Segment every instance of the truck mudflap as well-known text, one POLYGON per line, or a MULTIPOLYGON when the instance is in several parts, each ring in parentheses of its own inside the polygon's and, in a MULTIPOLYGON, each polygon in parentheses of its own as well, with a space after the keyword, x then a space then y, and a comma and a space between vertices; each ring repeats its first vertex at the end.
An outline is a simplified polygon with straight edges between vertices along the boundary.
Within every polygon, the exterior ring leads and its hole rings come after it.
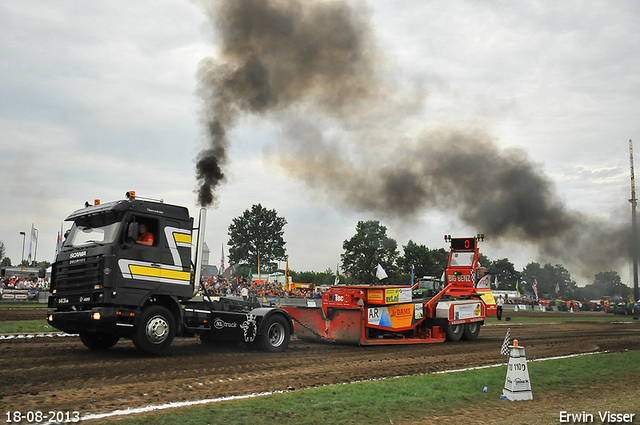
POLYGON ((73 334, 85 332, 104 332, 115 335, 123 336, 132 335, 134 327, 133 322, 137 314, 135 310, 121 309, 117 309, 113 307, 95 307, 90 310, 76 311, 49 311, 47 315, 47 322, 54 327, 64 332, 73 334))

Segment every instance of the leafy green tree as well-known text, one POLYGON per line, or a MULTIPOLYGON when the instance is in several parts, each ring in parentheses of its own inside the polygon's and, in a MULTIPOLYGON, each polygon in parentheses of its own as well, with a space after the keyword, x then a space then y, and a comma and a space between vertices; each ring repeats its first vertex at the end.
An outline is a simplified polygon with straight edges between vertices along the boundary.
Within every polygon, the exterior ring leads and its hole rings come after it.
POLYGON ((11 261, 9 257, 4 257, 0 262, 0 266, 3 267, 10 267, 12 266, 11 261))
POLYGON ((550 284, 544 279, 542 279, 545 274, 542 270, 542 266, 536 262, 531 262, 524 267, 522 272, 521 277, 523 281, 528 283, 533 284, 534 281, 538 280, 538 291, 539 295, 545 294, 549 294, 553 298, 558 298, 554 294, 554 288, 549 287, 550 284))
POLYGON ((565 299, 572 298, 576 295, 577 286, 576 282, 572 280, 569 271, 560 264, 552 265, 548 263, 541 267, 539 263, 531 262, 523 270, 523 280, 526 281, 527 288, 530 288, 534 281, 537 281, 538 292, 539 296, 548 295, 553 298, 560 297, 565 299))
POLYGON ((613 271, 607 271, 605 272, 601 272, 596 274, 592 285, 601 295, 614 297, 619 296, 625 298, 629 296, 630 288, 623 283, 617 272, 613 271))
POLYGON ((602 299, 602 294, 600 290, 596 288, 593 284, 589 284, 584 287, 578 287, 574 293, 575 300, 583 300, 587 301, 594 300, 598 300, 602 299))
POLYGON ((397 259, 397 264, 400 272, 410 275, 412 266, 414 267, 414 277, 433 276, 441 276, 445 269, 448 258, 448 253, 443 248, 431 250, 424 245, 419 245, 411 240, 403 247, 403 255, 397 259))
POLYGON ((480 252, 479 255, 479 260, 480 266, 481 266, 488 269, 492 263, 492 262, 487 256, 480 252))
POLYGON ((570 272, 563 266, 558 264, 554 265, 549 264, 545 264, 543 270, 551 277, 552 283, 555 288, 556 281, 560 289, 560 295, 566 298, 575 298, 575 293, 577 289, 577 285, 575 281, 571 278, 570 272))
POLYGON ((257 270, 259 263, 262 270, 269 271, 277 267, 277 261, 286 261, 286 254, 283 227, 288 223, 283 217, 279 217, 275 209, 269 210, 258 204, 252 206, 250 210, 245 210, 241 216, 234 218, 228 230, 229 240, 229 263, 248 265, 257 270))
POLYGON ((430 249, 431 264, 433 268, 433 272, 431 275, 439 277, 445 272, 448 262, 449 258, 449 252, 443 248, 436 249, 430 249))
POLYGON ((506 258, 502 259, 496 260, 490 263, 487 268, 490 274, 494 276, 493 281, 497 275, 498 282, 498 289, 516 290, 516 282, 520 280, 520 273, 515 270, 515 266, 506 258))
POLYGON ((1 240, 0 243, 0 263, 4 258, 6 253, 6 249, 4 244, 1 240))
POLYGON ((382 266, 389 277, 387 284, 395 282, 399 279, 395 262, 399 254, 397 250, 397 242, 386 234, 387 229, 377 221, 358 221, 356 228, 356 234, 350 239, 343 242, 344 253, 341 254, 342 270, 350 275, 349 283, 371 284, 378 281, 375 275, 378 263, 382 266))

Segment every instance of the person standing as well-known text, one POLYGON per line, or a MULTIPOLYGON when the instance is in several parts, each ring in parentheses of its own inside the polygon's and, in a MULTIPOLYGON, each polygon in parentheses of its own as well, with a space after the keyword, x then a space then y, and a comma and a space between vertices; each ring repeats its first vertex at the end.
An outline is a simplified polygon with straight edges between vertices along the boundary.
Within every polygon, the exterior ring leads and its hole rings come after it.
POLYGON ((500 320, 501 320, 504 302, 502 295, 500 295, 498 299, 496 301, 496 307, 497 305, 496 311, 497 319, 500 320))

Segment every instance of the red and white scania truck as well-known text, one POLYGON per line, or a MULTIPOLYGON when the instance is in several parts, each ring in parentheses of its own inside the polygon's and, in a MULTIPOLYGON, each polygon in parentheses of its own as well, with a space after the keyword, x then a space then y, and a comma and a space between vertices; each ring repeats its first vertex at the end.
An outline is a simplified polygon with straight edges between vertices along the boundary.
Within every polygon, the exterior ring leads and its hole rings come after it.
POLYGON ((51 291, 47 321, 54 327, 68 333, 78 333, 83 343, 91 349, 109 349, 121 338, 130 338, 141 351, 153 354, 161 353, 169 347, 175 336, 199 336, 204 341, 235 341, 259 344, 265 351, 278 352, 287 348, 293 327, 290 317, 280 308, 264 307, 254 299, 245 301, 235 298, 196 296, 200 288, 201 266, 206 210, 201 208, 198 227, 194 229, 194 222, 186 208, 135 196, 135 192, 127 192, 126 199, 102 204, 97 200, 68 216, 66 220, 73 224, 52 267, 51 291), (154 237, 151 246, 136 243, 142 223, 154 237), (192 246, 192 233, 197 230, 197 243, 192 246))
POLYGON ((294 331, 297 337, 305 340, 367 345, 427 343, 476 339, 487 315, 495 315, 496 307, 489 285, 481 281, 478 242, 484 239, 484 235, 462 238, 452 238, 448 234, 444 240, 450 243, 450 251, 443 288, 435 294, 431 291, 413 291, 418 284, 413 287, 405 286, 359 285, 355 286, 335 285, 323 293, 322 300, 308 300, 306 306, 283 307, 294 320, 294 331))

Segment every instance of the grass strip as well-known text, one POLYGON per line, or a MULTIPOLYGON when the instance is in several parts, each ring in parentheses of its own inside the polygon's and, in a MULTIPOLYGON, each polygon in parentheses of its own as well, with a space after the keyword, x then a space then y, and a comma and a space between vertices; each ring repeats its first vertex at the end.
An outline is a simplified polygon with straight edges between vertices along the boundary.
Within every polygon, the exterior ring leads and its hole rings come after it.
POLYGON ((0 333, 4 334, 7 333, 20 333, 43 332, 59 332, 59 330, 55 328, 48 324, 46 320, 24 320, 20 321, 0 321, 0 333))
MULTIPOLYGON (((360 424, 383 424, 413 422, 434 415, 442 417, 472 406, 483 407, 505 405, 498 397, 502 392, 506 375, 506 366, 452 373, 416 376, 309 389, 248 399, 219 402, 200 406, 147 413, 133 417, 92 421, 93 424, 111 424, 134 425, 163 423, 167 425, 198 424, 360 424), (485 385, 488 389, 487 394, 482 391, 485 385)), ((568 391, 578 385, 587 387, 621 377, 640 375, 640 351, 595 355, 528 363, 534 395, 549 392, 568 391)))

